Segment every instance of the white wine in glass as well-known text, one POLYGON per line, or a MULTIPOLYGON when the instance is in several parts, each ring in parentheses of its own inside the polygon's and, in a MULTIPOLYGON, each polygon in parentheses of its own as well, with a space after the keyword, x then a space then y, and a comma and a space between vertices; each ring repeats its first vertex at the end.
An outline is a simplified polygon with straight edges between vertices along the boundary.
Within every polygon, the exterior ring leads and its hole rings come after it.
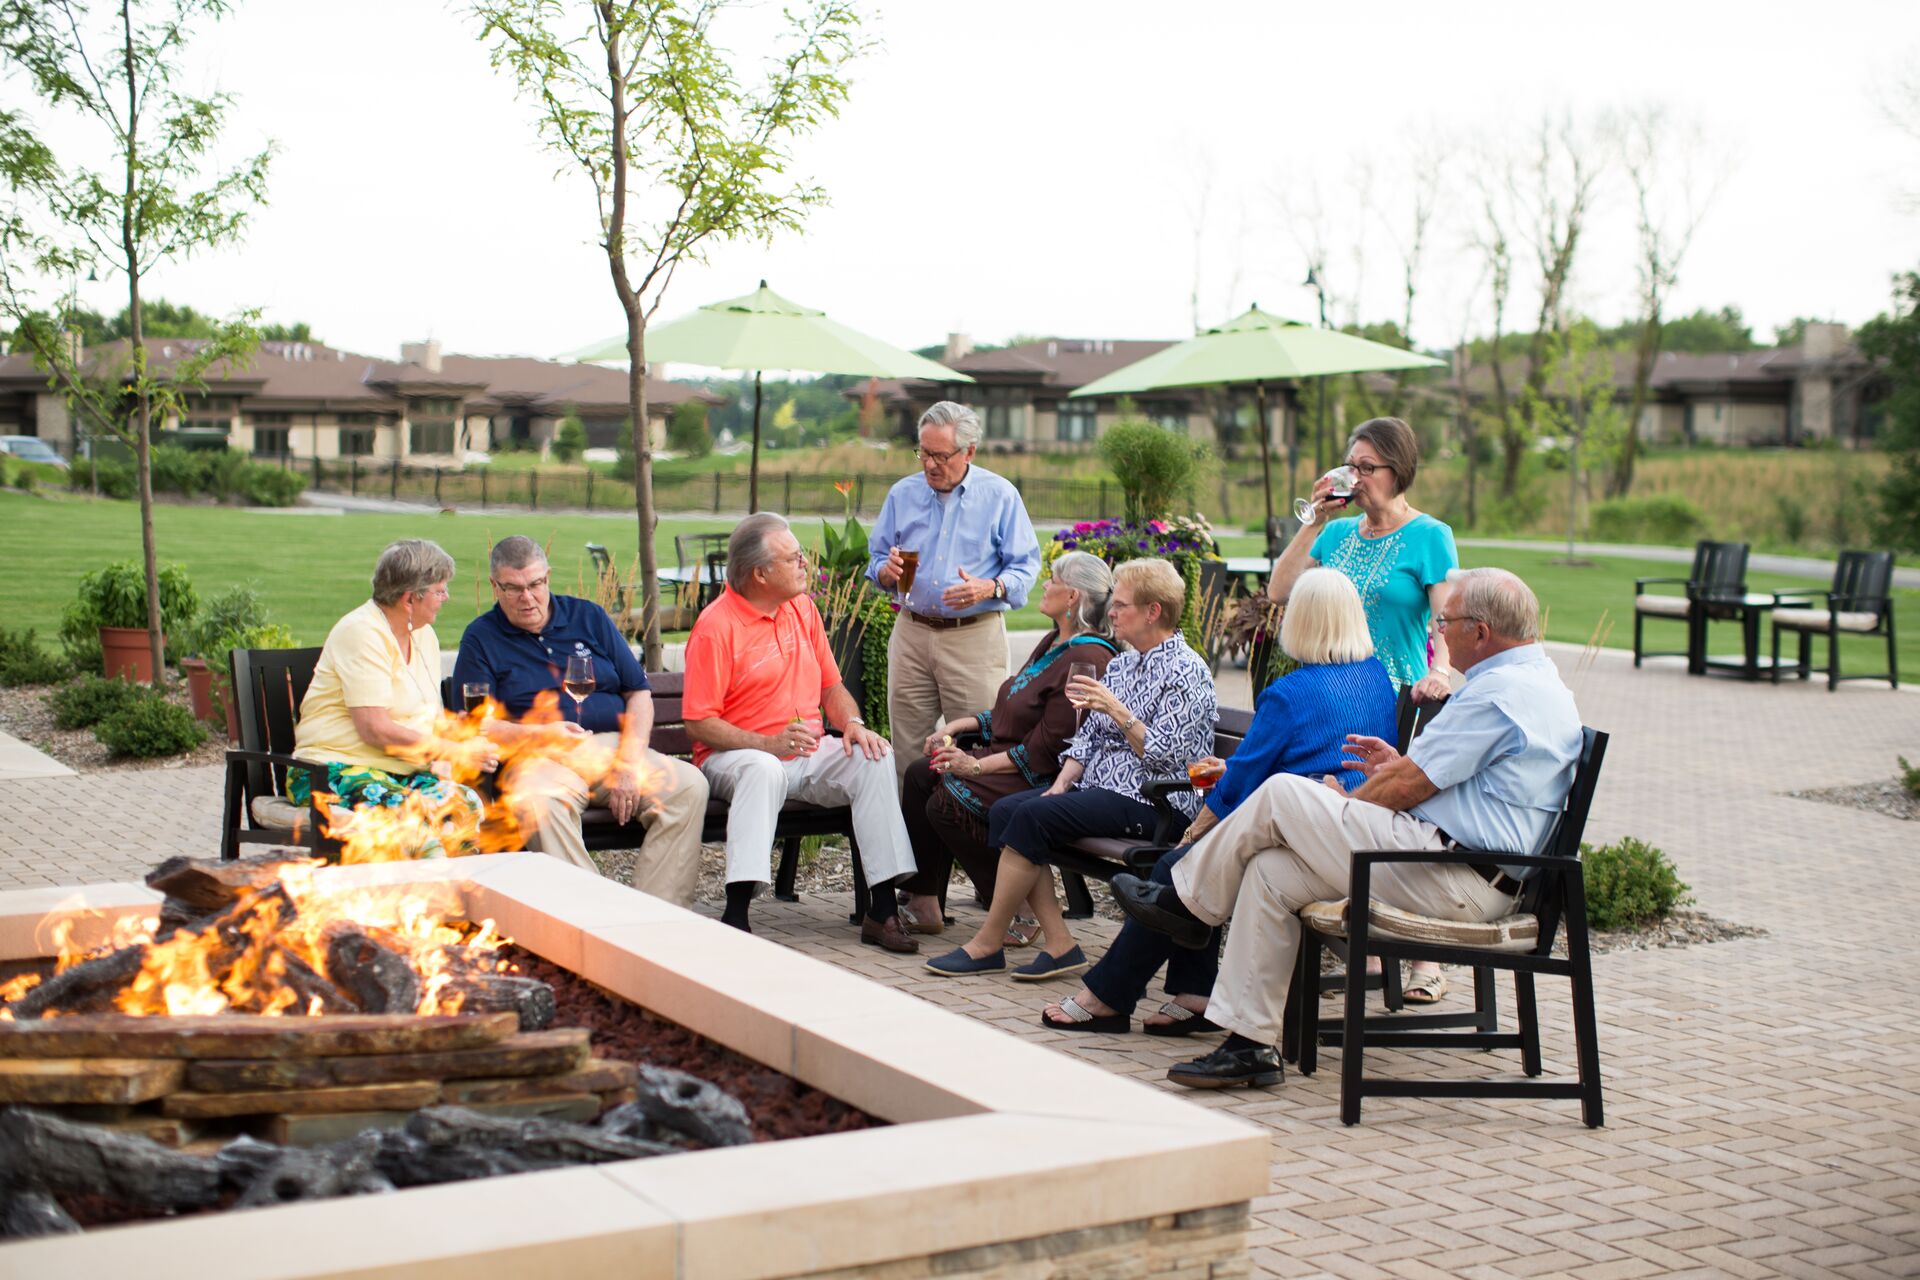
POLYGON ((1084 725, 1086 702, 1072 692, 1072 680, 1077 677, 1084 677, 1093 681, 1097 676, 1097 669, 1092 663, 1076 662, 1070 664, 1068 670, 1068 699, 1077 708, 1076 727, 1084 725))
POLYGON ((594 690, 596 686, 592 657, 585 655, 573 655, 568 657, 563 683, 564 690, 576 702, 577 712, 583 714, 583 702, 594 690))

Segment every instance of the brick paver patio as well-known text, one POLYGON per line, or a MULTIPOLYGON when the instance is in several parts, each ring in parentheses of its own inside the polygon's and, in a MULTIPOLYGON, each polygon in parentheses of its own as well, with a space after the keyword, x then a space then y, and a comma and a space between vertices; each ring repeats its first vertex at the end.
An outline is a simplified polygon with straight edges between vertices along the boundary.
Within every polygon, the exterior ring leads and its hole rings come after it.
MULTIPOLYGON (((1348 1130, 1337 1121, 1337 1050, 1325 1054, 1319 1075, 1271 1090, 1187 1095, 1265 1125, 1273 1134, 1272 1186, 1256 1206, 1255 1265, 1267 1274, 1361 1276, 1920 1275, 1920 926, 1920 828, 1887 817, 1785 797, 1784 791, 1886 777, 1897 753, 1920 757, 1920 698, 1870 685, 1765 687, 1687 678, 1671 664, 1634 672, 1625 657, 1607 653, 1582 672, 1572 649, 1555 651, 1588 722, 1615 735, 1588 834, 1597 840, 1635 834, 1665 847, 1712 915, 1767 929, 1770 936, 1667 951, 1616 952, 1596 959, 1608 1125, 1594 1132, 1580 1126, 1575 1103, 1370 1100, 1363 1125, 1348 1130)), ((219 771, 195 769, 0 782, 0 888, 134 878, 160 855, 215 849, 219 771)), ((840 899, 810 898, 797 905, 759 904, 756 927, 798 948, 1122 1073, 1158 1081, 1166 1066, 1212 1043, 1063 1035, 1038 1026, 1037 1010, 1072 986, 933 978, 914 960, 859 946, 840 899)), ((1571 1069, 1563 984, 1543 983, 1548 1071, 1571 1069)), ((1382 1074, 1459 1068, 1435 1053, 1373 1059, 1382 1074)), ((1083 932, 1097 950, 1112 928, 1098 923, 1083 932)), ((1502 1054, 1486 1066, 1518 1069, 1502 1054)))

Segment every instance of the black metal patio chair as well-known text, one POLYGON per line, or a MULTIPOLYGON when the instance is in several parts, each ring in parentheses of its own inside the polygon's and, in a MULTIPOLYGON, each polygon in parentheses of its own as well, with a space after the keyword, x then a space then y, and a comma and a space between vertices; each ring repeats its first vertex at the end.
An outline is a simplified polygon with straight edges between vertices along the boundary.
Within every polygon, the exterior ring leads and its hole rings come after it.
POLYGON ((1886 679, 1894 689, 1898 687, 1897 649, 1891 584, 1894 565, 1893 552, 1841 551, 1830 588, 1774 592, 1771 675, 1774 683, 1779 683, 1782 629, 1798 635, 1798 660, 1794 671, 1802 680, 1812 677, 1811 652, 1814 636, 1826 635, 1828 643, 1827 675, 1830 692, 1843 680, 1886 679), (1839 638, 1843 635, 1886 637, 1888 672, 1841 675, 1839 638), (1825 608, 1812 608, 1814 598, 1825 597, 1825 608))

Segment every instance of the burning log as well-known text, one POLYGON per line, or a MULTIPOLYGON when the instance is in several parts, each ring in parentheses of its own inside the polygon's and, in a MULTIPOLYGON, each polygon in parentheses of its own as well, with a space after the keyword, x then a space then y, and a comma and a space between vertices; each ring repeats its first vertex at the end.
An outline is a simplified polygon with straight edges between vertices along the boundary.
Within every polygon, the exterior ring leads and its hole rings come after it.
POLYGON ((552 987, 535 979, 504 974, 479 972, 455 977, 438 995, 444 1006, 456 1007, 463 1013, 513 1012, 523 1032, 541 1031, 550 1026, 556 1014, 556 1001, 552 987))
POLYGON ((140 973, 145 957, 145 946, 132 946, 79 963, 31 988, 8 1007, 16 1019, 40 1019, 46 1012, 88 1013, 108 1010, 113 1007, 113 998, 140 973))
POLYGON ((277 946, 272 954, 279 958, 278 979, 299 997, 293 1011, 302 1012, 313 1010, 328 1012, 344 1012, 354 1003, 332 982, 316 971, 295 952, 283 946, 277 946))
POLYGON ((329 930, 325 961, 328 978, 366 1013, 410 1013, 420 1005, 420 979, 405 957, 379 943, 372 935, 344 923, 329 930))
POLYGON ((281 874, 290 866, 311 865, 311 859, 268 856, 224 862, 216 860, 172 857, 157 865, 144 879, 148 887, 203 913, 223 910, 248 896, 278 885, 281 874))
POLYGON ((70 1122, 22 1107, 0 1111, 0 1179, 13 1193, 98 1193, 133 1208, 162 1210, 203 1208, 218 1202, 222 1188, 222 1173, 215 1159, 172 1151, 141 1137, 122 1135, 86 1124, 70 1122))
POLYGON ((611 1109, 602 1119, 603 1129, 637 1138, 657 1140, 685 1137, 710 1148, 745 1144, 753 1141, 749 1116, 740 1100, 709 1082, 680 1071, 643 1064, 638 1067, 637 1101, 611 1109))

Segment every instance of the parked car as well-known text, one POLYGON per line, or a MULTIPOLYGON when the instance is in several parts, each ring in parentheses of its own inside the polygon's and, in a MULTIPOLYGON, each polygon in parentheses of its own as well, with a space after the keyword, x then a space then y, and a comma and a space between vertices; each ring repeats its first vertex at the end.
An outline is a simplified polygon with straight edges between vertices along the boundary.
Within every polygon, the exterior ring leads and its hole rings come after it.
POLYGON ((69 462, 45 441, 37 437, 18 435, 0 436, 0 452, 30 462, 54 465, 65 470, 69 467, 69 462))

